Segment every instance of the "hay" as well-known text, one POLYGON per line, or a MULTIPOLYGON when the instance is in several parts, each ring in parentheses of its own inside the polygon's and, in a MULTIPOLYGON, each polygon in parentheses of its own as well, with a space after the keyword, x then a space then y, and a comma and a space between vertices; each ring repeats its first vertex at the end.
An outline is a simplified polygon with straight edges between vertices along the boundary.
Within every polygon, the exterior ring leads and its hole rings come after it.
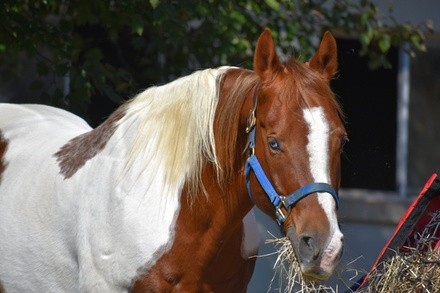
POLYGON ((406 293, 413 292, 440 293, 440 249, 436 246, 439 240, 440 224, 440 209, 432 214, 430 222, 426 225, 422 233, 415 235, 414 239, 409 239, 408 246, 404 246, 396 252, 394 256, 378 264, 376 268, 368 275, 365 285, 356 292, 365 293, 375 292, 382 293, 389 293, 401 292, 406 293))
POLYGON ((273 244, 276 249, 277 258, 274 265, 274 270, 275 272, 270 284, 269 292, 274 285, 275 280, 278 279, 278 291, 287 293, 288 292, 307 293, 316 292, 329 292, 333 293, 337 292, 333 288, 323 285, 316 281, 305 279, 301 272, 300 266, 295 255, 290 241, 287 237, 277 238, 271 234, 272 238, 265 241, 266 244, 273 244), (282 289, 284 285, 284 290, 282 289))
POLYGON ((364 293, 376 292, 381 293, 391 293, 400 292, 404 293, 417 292, 436 293, 440 292, 440 251, 431 249, 427 252, 422 253, 414 248, 411 253, 406 256, 396 252, 396 255, 384 262, 380 263, 378 267, 368 276, 367 283, 361 289, 355 292, 364 293))

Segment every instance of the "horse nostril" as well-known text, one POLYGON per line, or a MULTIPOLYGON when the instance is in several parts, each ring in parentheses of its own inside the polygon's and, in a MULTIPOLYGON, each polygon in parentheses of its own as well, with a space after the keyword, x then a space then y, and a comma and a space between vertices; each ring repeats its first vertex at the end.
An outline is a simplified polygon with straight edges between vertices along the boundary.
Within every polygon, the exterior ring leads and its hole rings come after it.
POLYGON ((314 238, 309 236, 303 236, 299 245, 299 249, 301 254, 306 262, 316 261, 319 257, 320 254, 315 242, 314 238))
POLYGON ((308 236, 304 236, 303 235, 302 240, 308 247, 311 247, 313 244, 313 238, 308 236))

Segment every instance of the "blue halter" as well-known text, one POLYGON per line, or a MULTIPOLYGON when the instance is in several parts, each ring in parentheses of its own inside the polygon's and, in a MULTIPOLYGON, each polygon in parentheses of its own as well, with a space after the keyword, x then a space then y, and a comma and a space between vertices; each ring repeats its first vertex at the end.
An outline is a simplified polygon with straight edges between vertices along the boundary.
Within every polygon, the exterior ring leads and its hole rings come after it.
POLYGON ((256 102, 254 96, 254 107, 251 112, 246 130, 249 135, 249 142, 248 146, 250 151, 250 154, 246 162, 245 171, 247 189, 250 197, 252 198, 250 183, 250 172, 253 171, 259 183, 276 209, 276 213, 278 224, 281 226, 289 215, 292 206, 305 197, 313 193, 320 192, 324 192, 330 194, 334 198, 337 209, 338 207, 339 196, 332 186, 326 183, 311 183, 300 188, 292 193, 285 196, 282 196, 277 193, 265 173, 255 154, 255 143, 256 121, 255 114, 256 102), (282 209, 283 207, 287 212, 285 214, 282 209))

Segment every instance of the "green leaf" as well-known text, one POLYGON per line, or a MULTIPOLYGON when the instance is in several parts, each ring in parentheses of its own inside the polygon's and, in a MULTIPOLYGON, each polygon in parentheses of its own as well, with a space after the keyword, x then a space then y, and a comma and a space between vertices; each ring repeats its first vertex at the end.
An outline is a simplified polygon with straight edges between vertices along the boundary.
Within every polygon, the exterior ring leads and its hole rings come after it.
POLYGON ((138 26, 135 28, 135 32, 140 36, 142 36, 144 28, 142 27, 144 26, 138 26))
POLYGON ((132 26, 133 32, 135 32, 138 36, 142 36, 144 29, 144 23, 142 17, 140 15, 136 15, 133 20, 133 22, 132 26))
POLYGON ((371 39, 368 34, 364 33, 362 33, 359 38, 360 41, 363 46, 368 46, 370 43, 371 39))
POLYGON ((386 53, 389 49, 391 46, 391 39, 389 35, 388 34, 384 34, 379 40, 378 45, 382 53, 386 53))
POLYGON ((420 40, 420 37, 418 35, 414 34, 415 35, 411 35, 410 40, 413 44, 417 46, 420 40))
POLYGON ((278 11, 280 6, 280 5, 277 0, 265 0, 265 3, 272 9, 276 11, 278 11))
POLYGON ((150 2, 149 0, 150 4, 154 10, 158 5, 159 5, 160 1, 161 0, 150 0, 150 2))

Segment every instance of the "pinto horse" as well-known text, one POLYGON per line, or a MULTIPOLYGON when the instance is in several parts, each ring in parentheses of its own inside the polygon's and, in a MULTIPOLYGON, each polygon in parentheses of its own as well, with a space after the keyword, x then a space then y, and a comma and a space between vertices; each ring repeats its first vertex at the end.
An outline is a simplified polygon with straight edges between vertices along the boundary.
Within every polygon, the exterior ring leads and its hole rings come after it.
POLYGON ((289 238, 305 275, 320 279, 329 278, 339 261, 343 245, 343 236, 338 226, 336 215, 339 183, 340 155, 346 136, 339 107, 328 85, 337 68, 336 43, 330 32, 325 34, 318 50, 309 62, 303 63, 293 59, 283 62, 277 56, 270 30, 266 29, 261 35, 256 46, 253 71, 232 67, 202 70, 164 85, 147 89, 119 108, 101 125, 92 130, 84 120, 65 111, 47 106, 4 104, 0 106, 0 284, 6 292, 244 292, 253 272, 255 259, 248 257, 257 254, 259 242, 251 209, 255 205, 276 220, 289 238))

